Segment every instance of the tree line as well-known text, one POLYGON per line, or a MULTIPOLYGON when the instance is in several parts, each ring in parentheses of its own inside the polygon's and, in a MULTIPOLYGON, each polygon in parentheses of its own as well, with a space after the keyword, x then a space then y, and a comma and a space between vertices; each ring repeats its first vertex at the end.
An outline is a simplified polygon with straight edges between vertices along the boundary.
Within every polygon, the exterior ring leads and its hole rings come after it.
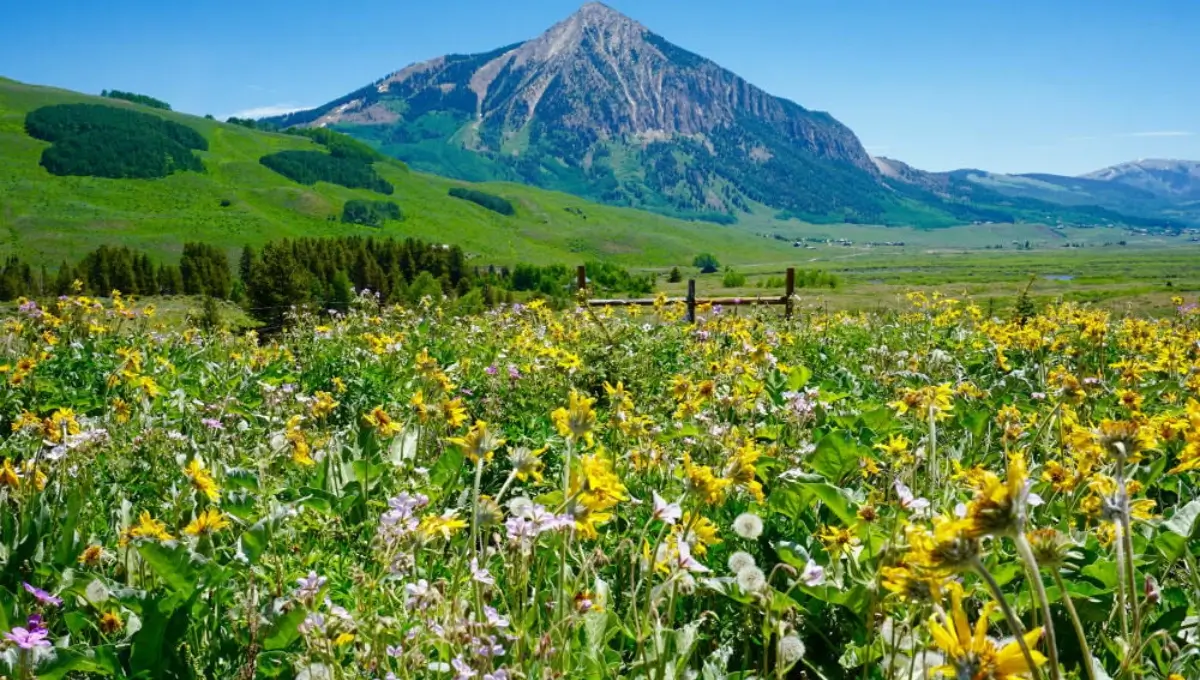
POLYGON ((231 298, 234 293, 230 265, 224 251, 208 244, 186 243, 178 264, 162 263, 155 265, 147 253, 128 248, 103 245, 88 253, 76 263, 62 262, 52 275, 44 264, 36 270, 17 255, 8 256, 0 273, 0 300, 7 301, 22 297, 57 296, 78 292, 95 296, 106 296, 115 290, 134 295, 166 295, 189 294, 231 298))
MULTIPOLYGON (((206 243, 185 242, 178 263, 154 263, 148 254, 126 247, 100 246, 75 263, 63 262, 53 274, 44 265, 36 269, 16 255, 9 256, 0 269, 0 299, 7 301, 22 297, 56 296, 80 292, 105 297, 115 290, 134 295, 191 295, 230 300, 241 305, 269 329, 283 327, 292 308, 345 311, 358 294, 368 291, 384 304, 415 304, 425 297, 453 299, 456 309, 471 312, 514 300, 514 292, 550 299, 555 306, 568 305, 574 294, 574 271, 562 265, 518 265, 514 268, 469 266, 464 251, 458 246, 429 243, 412 238, 402 239, 349 236, 345 237, 285 239, 268 242, 260 248, 244 247, 234 268, 223 248, 206 243)), ((609 292, 649 293, 654 286, 654 277, 634 275, 612 263, 590 262, 586 266, 593 289, 609 292)))
POLYGON ((103 90, 100 97, 122 100, 155 108, 170 111, 172 107, 166 102, 150 96, 136 93, 117 90, 103 90))

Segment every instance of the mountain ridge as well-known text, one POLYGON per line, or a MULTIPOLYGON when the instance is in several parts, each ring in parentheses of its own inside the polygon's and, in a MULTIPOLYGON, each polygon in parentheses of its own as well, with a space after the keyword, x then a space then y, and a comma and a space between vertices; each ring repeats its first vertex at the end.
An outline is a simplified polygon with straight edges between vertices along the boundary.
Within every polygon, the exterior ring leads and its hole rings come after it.
POLYGON ((770 94, 710 60, 670 43, 638 22, 602 4, 590 3, 531 40, 472 55, 447 55, 406 66, 321 107, 267 119, 270 124, 332 126, 354 134, 417 167, 466 179, 509 179, 577 193, 610 203, 678 212, 734 213, 756 202, 798 213, 879 216, 888 198, 877 169, 855 134, 831 115, 770 94))

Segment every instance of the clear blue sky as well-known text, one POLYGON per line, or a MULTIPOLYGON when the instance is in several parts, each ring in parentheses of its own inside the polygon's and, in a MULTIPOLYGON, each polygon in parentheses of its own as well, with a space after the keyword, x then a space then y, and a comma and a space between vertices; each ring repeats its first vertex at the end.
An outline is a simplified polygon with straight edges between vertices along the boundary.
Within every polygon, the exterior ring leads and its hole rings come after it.
MULTIPOLYGON (((675 43, 710 58, 770 92, 831 114, 851 127, 872 154, 892 156, 929 171, 971 167, 1001 172, 1081 173, 1126 160, 1151 157, 1200 158, 1200 3, 1193 0, 774 0, 611 0, 611 4, 675 43)), ((439 2, 408 0, 204 0, 35 0, 10 3, 0 23, 0 76, 89 92, 110 88, 142 92, 170 101, 177 110, 226 116, 247 110, 319 105, 415 61, 449 53, 474 53, 533 37, 575 10, 582 0, 446 0, 439 2)))

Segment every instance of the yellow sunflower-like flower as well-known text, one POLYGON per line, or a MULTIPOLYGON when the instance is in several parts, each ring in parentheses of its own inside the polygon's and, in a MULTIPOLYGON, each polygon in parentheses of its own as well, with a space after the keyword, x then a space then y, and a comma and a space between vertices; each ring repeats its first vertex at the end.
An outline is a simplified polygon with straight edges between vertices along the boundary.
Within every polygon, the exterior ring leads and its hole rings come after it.
POLYGON ((384 410, 382 406, 378 406, 362 417, 365 423, 375 429, 378 435, 385 438, 394 436, 402 430, 402 426, 397 422, 384 410))
POLYGON ((187 465, 184 470, 185 475, 189 478, 192 486, 198 491, 206 496, 209 500, 214 502, 218 500, 220 496, 220 488, 210 473, 198 458, 193 458, 187 465))
POLYGON ((473 464, 481 460, 489 462, 493 459, 494 451, 505 444, 506 440, 497 436, 489 427, 485 421, 477 420, 472 428, 463 437, 450 438, 448 442, 460 448, 473 464))
MULTIPOLYGON (((988 619, 996 605, 991 602, 985 605, 973 629, 963 608, 961 588, 951 587, 952 606, 946 621, 939 621, 937 617, 930 618, 928 628, 935 645, 944 655, 947 663, 934 670, 946 676, 966 680, 1015 680, 1028 677, 1037 670, 1031 667, 1018 642, 1012 641, 1002 647, 987 635, 988 619)), ((1033 648, 1042 636, 1043 628, 1038 628, 1024 634, 1024 642, 1029 648, 1033 663, 1038 667, 1046 663, 1046 658, 1033 648)))
POLYGON ((551 413, 551 417, 560 435, 576 442, 584 441, 588 447, 594 443, 593 433, 596 423, 596 417, 593 407, 595 400, 572 390, 569 397, 568 407, 560 408, 551 413))
POLYGON ((134 539, 151 539, 162 542, 173 540, 173 536, 168 532, 164 523, 152 517, 148 511, 143 511, 139 516, 138 522, 124 531, 119 543, 124 546, 134 539))
POLYGON ((1012 453, 1009 458, 1006 480, 1002 480, 990 471, 984 472, 977 488, 975 498, 968 504, 966 534, 970 537, 980 537, 988 535, 1006 535, 1018 530, 1023 512, 1028 479, 1028 473, 1024 455, 1020 453, 1012 453))
POLYGON ((205 536, 210 535, 230 526, 230 522, 216 508, 209 508, 199 514, 183 529, 183 533, 193 536, 205 536))

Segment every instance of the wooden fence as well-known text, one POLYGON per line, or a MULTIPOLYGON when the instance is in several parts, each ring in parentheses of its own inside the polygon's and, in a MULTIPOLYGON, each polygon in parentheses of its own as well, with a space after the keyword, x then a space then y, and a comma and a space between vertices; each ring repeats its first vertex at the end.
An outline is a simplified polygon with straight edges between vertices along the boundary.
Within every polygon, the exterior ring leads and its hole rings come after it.
MULTIPOLYGON (((673 303, 684 302, 687 307, 687 320, 690 324, 695 322, 697 306, 707 304, 729 306, 758 305, 783 305, 785 309, 785 317, 791 319, 793 312, 793 303, 795 288, 795 269, 790 267, 786 271, 784 295, 779 297, 755 297, 751 298, 729 297, 696 298, 696 281, 690 278, 687 282, 687 295, 683 298, 668 298, 668 302, 673 303)), ((587 299, 587 305, 597 307, 626 306, 650 306, 656 303, 656 298, 634 298, 628 299, 615 298, 611 299, 587 299)), ((587 288, 587 276, 585 267, 581 264, 577 269, 577 289, 584 292, 587 288)))

